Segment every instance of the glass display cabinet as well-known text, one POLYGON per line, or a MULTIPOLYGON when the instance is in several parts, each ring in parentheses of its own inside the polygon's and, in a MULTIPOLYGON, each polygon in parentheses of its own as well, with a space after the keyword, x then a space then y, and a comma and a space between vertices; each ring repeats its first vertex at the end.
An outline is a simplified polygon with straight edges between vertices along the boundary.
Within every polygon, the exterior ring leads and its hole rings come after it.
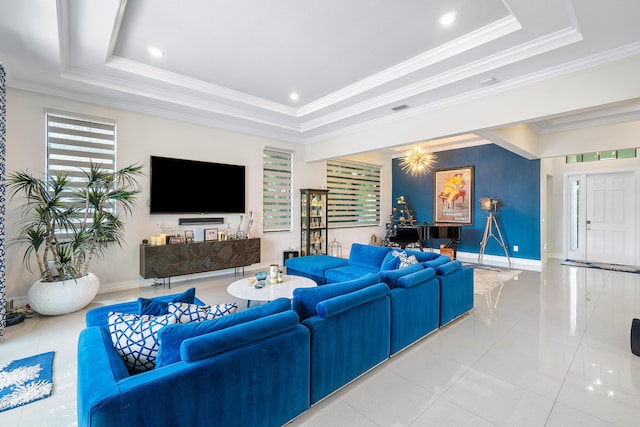
POLYGON ((327 248, 328 242, 327 236, 328 232, 327 215, 327 200, 328 190, 310 189, 301 189, 301 256, 312 255, 327 254, 327 248))

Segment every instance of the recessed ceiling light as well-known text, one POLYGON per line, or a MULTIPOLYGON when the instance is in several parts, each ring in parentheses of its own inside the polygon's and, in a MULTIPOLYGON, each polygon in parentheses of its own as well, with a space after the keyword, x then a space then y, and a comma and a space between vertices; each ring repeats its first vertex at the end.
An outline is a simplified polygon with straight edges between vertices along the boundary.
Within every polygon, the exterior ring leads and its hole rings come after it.
POLYGON ((290 99, 294 101, 300 100, 299 99, 299 94, 295 92, 292 92, 289 96, 290 99))
POLYGON ((456 20, 457 14, 456 12, 448 12, 440 17, 439 20, 440 24, 446 26, 451 24, 456 20))
POLYGON ((162 57, 164 56, 164 52, 159 48, 154 46, 148 46, 147 49, 150 54, 155 57, 162 57))

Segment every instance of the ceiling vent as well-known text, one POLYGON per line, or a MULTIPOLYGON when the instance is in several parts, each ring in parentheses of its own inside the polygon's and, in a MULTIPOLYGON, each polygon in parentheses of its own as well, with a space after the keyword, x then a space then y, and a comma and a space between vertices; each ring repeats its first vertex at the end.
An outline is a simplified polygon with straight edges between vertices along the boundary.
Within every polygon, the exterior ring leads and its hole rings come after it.
POLYGON ((495 84, 499 81, 494 77, 491 77, 480 81, 480 85, 483 86, 490 86, 495 84))
POLYGON ((405 104, 401 104, 403 105, 399 105, 395 107, 390 108, 394 111, 400 111, 409 108, 409 106, 405 104))

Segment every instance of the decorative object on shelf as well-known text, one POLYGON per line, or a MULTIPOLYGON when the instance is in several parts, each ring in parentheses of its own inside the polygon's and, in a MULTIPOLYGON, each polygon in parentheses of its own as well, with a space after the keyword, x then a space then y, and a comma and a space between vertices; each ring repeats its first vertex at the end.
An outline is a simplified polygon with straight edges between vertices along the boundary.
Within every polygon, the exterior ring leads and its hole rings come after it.
POLYGON ((63 314, 81 309, 94 298, 99 286, 98 279, 88 273, 91 261, 104 255, 109 247, 122 245, 124 237, 124 217, 133 212, 140 187, 136 178, 142 174, 142 165, 133 164, 113 172, 91 162, 88 169, 81 172, 78 178, 73 179, 65 173, 58 173, 45 179, 38 178, 27 172, 22 171, 11 174, 8 179, 12 199, 19 194, 23 196, 22 213, 24 219, 13 243, 26 246, 23 261, 30 271, 30 256, 35 256, 41 278, 29 289, 29 300, 33 309, 42 314, 63 314), (50 310, 45 302, 50 298, 61 302, 50 310), (68 311, 64 312, 61 306, 65 306, 68 311), (50 295, 39 295, 45 292, 50 295))
POLYGON ((185 230, 185 243, 191 244, 189 243, 194 243, 194 231, 192 230, 185 230))
POLYGON ((420 146, 416 146, 405 154, 400 160, 400 165, 405 174, 410 174, 414 176, 425 174, 431 171, 436 161, 437 156, 424 150, 420 146))
POLYGON ((169 241, 170 244, 181 244, 185 243, 185 241, 184 237, 179 234, 178 235, 172 236, 170 236, 169 241))
POLYGON ((490 237, 493 237, 496 241, 504 250, 508 263, 509 268, 511 267, 510 256, 509 258, 508 250, 503 238, 495 215, 497 208, 498 201, 495 199, 484 197, 480 199, 481 208, 488 213, 487 220, 482 240, 480 244, 480 249, 478 259, 478 263, 482 265, 483 257, 486 247, 486 245, 490 237), (497 233, 497 236, 493 234, 493 229, 494 225, 497 233))
POLYGON ((250 211, 249 213, 249 217, 246 228, 245 229, 245 238, 250 238, 252 225, 253 225, 253 211, 250 211))
POLYGON ((433 189, 434 222, 451 223, 465 225, 473 225, 473 212, 474 166, 461 167, 437 170, 434 172, 433 189))
POLYGON ((334 237, 334 239, 329 245, 329 255, 341 258, 342 256, 342 246, 334 237))
POLYGON ((320 190, 316 189, 301 189, 301 256, 323 254, 327 254, 327 236, 328 232, 327 217, 327 202, 328 190, 324 189, 320 190))
POLYGON ((224 231, 225 239, 228 240, 233 240, 237 238, 236 230, 232 227, 230 221, 224 231))
POLYGON ((205 229, 204 232, 204 237, 205 241, 217 241, 218 239, 218 229, 216 228, 212 228, 210 229, 205 229))

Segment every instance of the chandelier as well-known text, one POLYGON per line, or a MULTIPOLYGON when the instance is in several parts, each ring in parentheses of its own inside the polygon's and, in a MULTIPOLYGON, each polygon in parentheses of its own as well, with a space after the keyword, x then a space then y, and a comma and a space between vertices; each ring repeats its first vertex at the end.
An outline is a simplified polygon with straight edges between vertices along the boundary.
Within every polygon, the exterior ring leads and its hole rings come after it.
POLYGON ((411 175, 416 176, 421 174, 425 174, 431 171, 433 164, 437 163, 436 160, 437 156, 424 150, 421 147, 417 146, 405 154, 400 160, 400 165, 406 174, 411 173, 411 175))

